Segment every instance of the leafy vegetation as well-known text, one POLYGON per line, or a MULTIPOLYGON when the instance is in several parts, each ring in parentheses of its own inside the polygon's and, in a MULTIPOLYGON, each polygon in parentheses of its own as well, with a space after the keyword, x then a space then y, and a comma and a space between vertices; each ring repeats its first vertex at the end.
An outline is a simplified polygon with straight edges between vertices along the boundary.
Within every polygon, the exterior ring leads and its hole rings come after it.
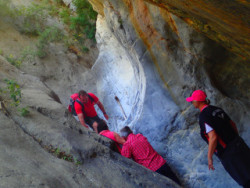
POLYGON ((27 7, 26 6, 22 6, 14 11, 16 11, 16 13, 15 18, 16 16, 17 21, 15 22, 20 32, 24 34, 36 36, 45 29, 46 25, 44 21, 47 17, 47 15, 45 11, 46 10, 43 5, 35 4, 37 3, 32 3, 32 5, 27 7))
MULTIPOLYGON (((34 50, 30 47, 25 47, 27 48, 24 48, 19 57, 14 57, 13 54, 10 54, 6 57, 5 57, 7 61, 13 65, 18 68, 20 68, 21 65, 24 60, 28 60, 33 61, 38 52, 36 51, 38 50, 34 50)), ((0 55, 4 55, 2 54, 0 54, 0 55)))
POLYGON ((61 148, 54 148, 50 145, 51 146, 45 146, 45 149, 49 151, 49 152, 54 154, 56 157, 70 162, 74 162, 77 165, 82 165, 82 162, 78 160, 70 154, 68 154, 65 152, 61 150, 59 149, 61 148))
POLYGON ((22 62, 21 61, 20 59, 15 57, 11 54, 8 54, 10 55, 6 57, 7 61, 13 65, 18 68, 20 67, 22 62))
POLYGON ((20 59, 22 63, 24 60, 28 60, 33 61, 35 58, 37 54, 37 50, 34 49, 29 46, 25 47, 21 53, 21 55, 20 59))
POLYGON ((39 33, 38 43, 37 46, 37 53, 38 57, 42 58, 46 56, 47 55, 47 51, 46 50, 49 43, 52 42, 60 41, 63 37, 64 36, 61 30, 56 27, 52 26, 53 27, 46 28, 43 32, 39 33))
POLYGON ((47 49, 49 43, 58 41, 62 40, 68 47, 78 43, 79 48, 82 52, 86 53, 90 50, 85 46, 85 40, 89 39, 95 42, 96 23, 97 13, 93 9, 90 3, 86 0, 73 0, 73 3, 76 8, 76 12, 72 12, 69 8, 65 6, 62 0, 41 0, 38 2, 34 2, 29 6, 23 6, 15 7, 10 5, 9 1, 0 0, 0 16, 6 16, 13 21, 18 30, 22 33, 26 35, 34 36, 38 37, 37 50, 33 50, 29 47, 25 48, 23 52, 20 57, 15 57, 10 54, 6 58, 9 62, 18 68, 21 66, 22 62, 28 58, 32 61, 36 55, 40 58, 44 58, 48 54, 47 49), (48 26, 48 21, 49 15, 52 16, 58 15, 67 26, 68 26, 70 35, 66 37, 63 35, 61 30, 54 26, 48 26))
MULTIPOLYGON (((8 102, 8 99, 4 99, 4 101, 7 101, 10 106, 12 106, 16 107, 20 105, 22 95, 21 94, 21 90, 19 84, 14 80, 4 79, 4 81, 6 84, 7 85, 6 88, 0 88, 0 95, 4 94, 7 96, 4 98, 10 98, 11 101, 8 102)), ((24 108, 19 108, 18 111, 19 111, 21 116, 26 116, 30 113, 28 109, 28 107, 22 107, 24 108)))
POLYGON ((18 109, 22 117, 23 116, 24 117, 28 115, 30 112, 27 107, 23 107, 25 108, 20 108, 18 109))
POLYGON ((5 79, 4 80, 7 85, 6 89, 9 91, 10 97, 12 100, 14 105, 17 106, 19 105, 21 97, 21 91, 20 87, 15 80, 11 80, 5 79))
POLYGON ((77 34, 80 34, 82 32, 90 39, 95 40, 95 33, 96 29, 95 22, 97 17, 97 13, 95 12, 90 4, 87 0, 74 0, 73 3, 76 7, 76 10, 77 16, 73 17, 71 17, 71 24, 70 28, 75 30, 77 34))
POLYGON ((71 14, 71 10, 70 12, 68 8, 63 8, 59 13, 60 16, 62 20, 65 24, 69 25, 69 27, 73 37, 74 37, 74 41, 76 41, 80 44, 81 48, 80 46, 81 51, 85 53, 89 51, 89 50, 85 45, 85 40, 86 38, 91 40, 95 43, 95 37, 96 27, 95 23, 97 18, 97 14, 93 9, 89 2, 86 0, 74 0, 73 3, 76 8, 76 14, 71 14))
POLYGON ((81 48, 82 52, 89 52, 89 49, 87 47, 83 46, 82 45, 82 50, 81 48))
POLYGON ((63 8, 59 13, 59 15, 62 20, 65 24, 70 24, 70 19, 71 13, 69 9, 67 8, 63 8))

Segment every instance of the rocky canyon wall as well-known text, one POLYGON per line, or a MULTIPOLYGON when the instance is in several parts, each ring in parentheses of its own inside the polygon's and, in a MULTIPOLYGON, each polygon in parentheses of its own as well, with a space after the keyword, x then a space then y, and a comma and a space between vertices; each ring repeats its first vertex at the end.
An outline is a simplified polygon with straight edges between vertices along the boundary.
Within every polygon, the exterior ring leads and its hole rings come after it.
MULTIPOLYGON (((225 109, 232 119, 236 122, 242 136, 249 145, 250 132, 249 125, 249 64, 247 55, 249 43, 246 38, 247 32, 247 23, 242 23, 241 18, 245 15, 245 11, 241 12, 242 17, 236 16, 227 9, 215 8, 215 4, 206 2, 189 3, 185 6, 180 2, 144 1, 140 0, 132 1, 99 1, 89 0, 99 13, 96 36, 100 53, 98 58, 92 69, 97 76, 97 93, 101 96, 110 115, 109 125, 117 131, 127 124, 137 132, 143 133, 149 140, 156 150, 160 153, 170 162, 171 166, 188 187, 237 187, 236 183, 232 180, 223 168, 218 159, 214 157, 216 168, 214 172, 208 172, 206 159, 207 147, 200 137, 198 122, 198 111, 184 100, 196 89, 204 89, 212 103, 225 109), (122 105, 125 110, 126 118, 114 100, 114 96, 120 98, 122 105), (205 31, 202 24, 195 27, 193 23, 199 23, 199 19, 207 22, 209 31, 205 31), (231 49, 221 40, 214 35, 227 38, 227 44, 236 47, 231 49), (245 46, 240 44, 240 37, 244 42, 245 46), (235 23, 237 27, 230 25, 235 23), (232 36, 234 32, 239 34, 232 36), (186 9, 188 4, 190 9, 186 9), (175 14, 177 12, 184 14, 175 14)), ((240 1, 237 5, 247 9, 240 1)))
MULTIPOLYGON (((96 45, 88 53, 79 56, 75 50, 70 50, 62 41, 50 42, 47 46, 48 53, 46 57, 27 60, 18 68, 9 63, 10 54, 18 55, 28 45, 35 49, 37 39, 21 33, 11 18, 3 15, 0 19, 0 124, 1 129, 0 138, 0 160, 0 187, 150 187, 178 187, 171 180, 152 172, 112 151, 112 142, 81 126, 67 111, 69 96, 81 89, 95 93, 103 104, 110 118, 108 124, 111 130, 118 132, 123 126, 128 125, 137 133, 141 133, 146 136, 154 148, 163 156, 182 182, 183 187, 198 188, 218 188, 239 187, 224 169, 218 159, 214 156, 215 171, 209 171, 207 165, 207 146, 199 136, 198 111, 184 100, 196 89, 205 89, 212 104, 222 107, 236 123, 240 134, 250 146, 249 83, 250 79, 249 52, 249 22, 246 16, 250 6, 243 0, 229 2, 217 1, 123 0, 89 0, 98 14, 96 25, 96 45), (21 89, 22 97, 19 107, 28 107, 31 113, 26 117, 20 116, 16 108, 10 106, 11 100, 2 90, 6 90, 6 79, 15 80, 21 89), (70 162, 55 155, 55 151, 70 155, 74 160, 70 162), (115 97, 119 98, 121 106, 116 102, 115 97)), ((47 20, 49 24, 56 26, 67 32, 61 20, 50 16, 47 20)), ((14 4, 32 4, 30 0, 21 1, 13 0, 14 4)), ((73 9, 72 0, 64 0, 65 5, 73 9)), ((97 109, 99 115, 103 118, 102 113, 97 109)))

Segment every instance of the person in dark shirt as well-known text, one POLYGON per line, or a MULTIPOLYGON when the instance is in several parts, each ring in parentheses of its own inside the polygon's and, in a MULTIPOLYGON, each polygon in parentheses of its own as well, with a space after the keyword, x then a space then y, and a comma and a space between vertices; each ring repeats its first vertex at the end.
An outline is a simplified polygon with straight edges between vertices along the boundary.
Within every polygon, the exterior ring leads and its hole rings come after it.
POLYGON ((193 92, 191 97, 186 98, 186 101, 192 102, 193 106, 201 111, 199 116, 200 132, 201 136, 208 144, 208 166, 209 170, 214 170, 213 161, 212 157, 214 153, 216 154, 222 163, 225 169, 238 184, 246 188, 250 188, 250 152, 249 148, 242 138, 239 136, 237 128, 235 124, 225 112, 220 108, 215 106, 209 105, 210 101, 205 98, 207 97, 205 92, 201 90, 197 90, 193 92))

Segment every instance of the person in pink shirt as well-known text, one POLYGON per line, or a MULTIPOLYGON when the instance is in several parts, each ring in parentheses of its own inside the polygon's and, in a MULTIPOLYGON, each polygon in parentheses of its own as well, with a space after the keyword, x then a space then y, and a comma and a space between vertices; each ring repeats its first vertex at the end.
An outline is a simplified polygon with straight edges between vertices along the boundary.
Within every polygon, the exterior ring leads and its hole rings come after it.
POLYGON ((163 175, 171 179, 180 185, 180 182, 176 175, 172 172, 171 168, 167 165, 166 160, 156 152, 148 141, 146 137, 145 137, 141 134, 133 134, 132 130, 127 126, 126 126, 120 130, 121 134, 121 135, 126 141, 123 145, 121 153, 124 157, 131 158, 136 162, 151 170, 163 175))
POLYGON ((108 138, 114 141, 115 141, 115 143, 116 147, 120 154, 121 152, 121 145, 125 143, 125 139, 121 137, 118 133, 110 131, 107 125, 104 121, 101 121, 98 126, 97 128, 98 134, 99 134, 108 138))

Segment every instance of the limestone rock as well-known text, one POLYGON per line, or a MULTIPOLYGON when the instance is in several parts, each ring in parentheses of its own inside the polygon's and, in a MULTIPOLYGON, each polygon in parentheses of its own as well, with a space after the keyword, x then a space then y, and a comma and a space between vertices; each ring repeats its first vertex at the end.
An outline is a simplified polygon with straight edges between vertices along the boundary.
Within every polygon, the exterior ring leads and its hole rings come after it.
MULTIPOLYGON (((90 0, 98 14, 96 38, 99 51, 99 55, 93 66, 92 65, 98 51, 94 49, 91 56, 79 58, 61 43, 50 43, 48 57, 23 63, 20 70, 10 64, 0 55, 0 89, 7 87, 3 79, 15 79, 21 87, 22 95, 21 107, 28 107, 31 112, 27 117, 20 116, 17 110, 9 105, 9 97, 0 100, 6 106, 8 113, 0 109, 0 145, 1 149, 0 158, 0 187, 139 187, 177 187, 172 181, 142 167, 112 151, 112 142, 82 127, 66 110, 70 95, 82 89, 95 93, 103 104, 110 118, 108 122, 110 129, 117 132, 125 125, 129 125, 135 132, 144 134, 156 150, 164 157, 186 187, 198 188, 203 187, 239 187, 225 171, 217 158, 214 157, 216 171, 209 173, 206 160, 207 146, 199 136, 198 111, 184 100, 196 89, 205 89, 212 103, 223 108, 237 124, 241 136, 250 144, 249 83, 249 42, 246 36, 247 23, 243 20, 246 8, 245 1, 231 2, 237 7, 242 7, 233 12, 229 5, 220 2, 223 6, 218 6, 214 0, 200 6, 202 2, 124 0, 90 0), (78 165, 57 158, 46 149, 49 145, 70 154, 84 164, 78 165), (114 98, 118 97, 124 110, 125 116, 114 98)), ((0 45, 4 53, 18 53, 25 45, 34 44, 34 40, 17 32, 13 26, 0 20, 0 45)), ((99 116, 103 118, 102 113, 97 108, 99 116)), ((65 1, 66 5, 72 1, 65 1)))
MULTIPOLYGON (((51 90, 47 87, 38 79, 28 74, 24 74, 1 58, 0 61, 0 80, 4 78, 11 78, 16 80, 21 86, 23 96, 22 101, 22 105, 27 105, 31 113, 26 117, 20 116, 15 109, 9 107, 11 113, 8 117, 0 111, 0 126, 1 130, 0 137, 0 148, 2 152, 0 154, 0 187, 50 187, 125 187, 178 187, 174 182, 143 167, 135 163, 131 160, 125 158, 111 150, 112 142, 108 139, 98 135, 92 131, 83 128, 72 116, 61 103, 60 103, 50 96, 51 90), (69 162, 55 157, 48 148, 56 148, 72 156, 83 164, 77 165, 73 162, 69 162)), ((1 81, 0 86, 4 88, 4 83, 1 81)))
POLYGON ((223 108, 237 124, 242 136, 249 145, 250 132, 248 124, 249 120, 249 79, 246 75, 250 73, 246 61, 239 58, 223 47, 195 30, 182 20, 162 7, 141 0, 131 1, 98 1, 104 4, 104 16, 99 16, 97 23, 97 32, 96 36, 100 53, 93 70, 97 76, 97 91, 110 115, 110 126, 117 131, 125 125, 132 127, 135 132, 144 134, 159 153, 166 157, 172 167, 177 173, 187 187, 237 187, 236 183, 224 170, 218 159, 214 157, 216 169, 213 173, 208 172, 206 157, 207 147, 200 137, 198 122, 198 112, 184 100, 196 89, 204 89, 212 103, 223 108), (115 95, 119 98, 128 118, 124 119, 121 109, 114 99, 115 95), (240 67, 239 70, 232 67, 240 67))

